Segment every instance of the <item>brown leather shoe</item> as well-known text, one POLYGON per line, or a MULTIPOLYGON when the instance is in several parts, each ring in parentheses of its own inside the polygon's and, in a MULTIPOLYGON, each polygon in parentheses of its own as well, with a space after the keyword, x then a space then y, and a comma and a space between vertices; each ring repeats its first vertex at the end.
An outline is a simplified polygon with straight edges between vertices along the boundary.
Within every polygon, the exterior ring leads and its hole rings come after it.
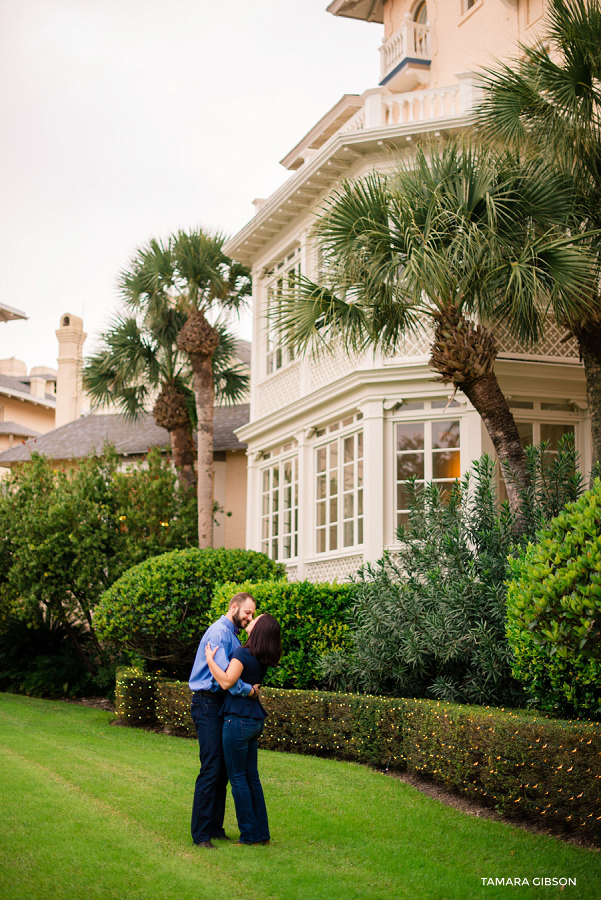
POLYGON ((265 840, 262 840, 261 843, 263 845, 269 845, 271 844, 271 840, 269 839, 265 840))
POLYGON ((197 847, 209 849, 215 849, 215 846, 210 839, 206 841, 195 843, 196 848, 197 847))

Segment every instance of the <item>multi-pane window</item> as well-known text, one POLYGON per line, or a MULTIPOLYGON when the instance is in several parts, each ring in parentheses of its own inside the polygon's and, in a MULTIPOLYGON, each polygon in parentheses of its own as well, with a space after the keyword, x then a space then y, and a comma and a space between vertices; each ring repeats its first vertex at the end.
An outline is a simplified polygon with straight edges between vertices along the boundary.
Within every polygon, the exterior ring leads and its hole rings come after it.
POLYGON ((409 501, 408 480, 414 479, 418 488, 426 482, 433 482, 444 492, 448 491, 456 478, 460 477, 460 424, 458 420, 445 420, 425 422, 397 422, 396 427, 396 469, 397 501, 396 505, 397 525, 405 524, 408 520, 409 501))
POLYGON ((289 296, 294 293, 300 274, 300 248, 297 248, 276 264, 268 274, 267 291, 267 307, 268 311, 266 339, 266 374, 271 374, 293 360, 293 352, 284 346, 276 324, 272 317, 277 315, 284 296, 289 296))
POLYGON ((350 435, 342 436, 321 446, 316 449, 316 547, 318 554, 355 546, 363 543, 363 433, 360 431, 350 435))
POLYGON ((262 470, 262 550, 273 559, 289 559, 298 556, 298 458, 294 456, 280 461, 262 470))

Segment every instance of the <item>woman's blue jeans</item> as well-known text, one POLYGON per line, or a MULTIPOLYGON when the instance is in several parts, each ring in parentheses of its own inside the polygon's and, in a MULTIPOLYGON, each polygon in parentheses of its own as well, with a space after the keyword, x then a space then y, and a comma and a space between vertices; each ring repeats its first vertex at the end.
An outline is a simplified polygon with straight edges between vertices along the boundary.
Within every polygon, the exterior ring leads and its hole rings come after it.
POLYGON ((262 788, 258 772, 258 739, 263 730, 264 720, 231 715, 225 715, 222 736, 224 755, 235 806, 240 833, 240 841, 244 843, 253 843, 270 840, 267 812, 262 788))

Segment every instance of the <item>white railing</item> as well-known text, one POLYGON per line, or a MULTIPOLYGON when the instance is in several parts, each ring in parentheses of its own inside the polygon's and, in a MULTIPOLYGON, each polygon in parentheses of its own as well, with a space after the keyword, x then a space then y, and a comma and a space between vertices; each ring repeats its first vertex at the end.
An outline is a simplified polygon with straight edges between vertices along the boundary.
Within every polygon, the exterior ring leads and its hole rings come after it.
POLYGON ((418 122, 455 115, 460 111, 458 102, 460 90, 458 85, 436 89, 409 92, 401 94, 392 94, 382 99, 386 110, 386 124, 401 124, 407 122, 418 122))
POLYGON ((402 25, 380 48, 381 60, 381 81, 404 59, 409 58, 430 61, 430 26, 413 21, 408 13, 402 25))
POLYGON ((360 109, 340 130, 341 133, 350 133, 360 131, 365 128, 365 109, 360 109))

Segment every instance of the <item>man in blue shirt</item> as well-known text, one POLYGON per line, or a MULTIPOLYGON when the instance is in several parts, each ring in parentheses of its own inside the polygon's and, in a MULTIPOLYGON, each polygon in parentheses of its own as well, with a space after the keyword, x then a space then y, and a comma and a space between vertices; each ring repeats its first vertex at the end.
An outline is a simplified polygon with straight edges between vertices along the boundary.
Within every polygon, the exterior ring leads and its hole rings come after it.
MULTIPOLYGON (((256 606, 254 598, 248 593, 240 593, 232 597, 227 614, 211 625, 204 634, 199 645, 189 682, 189 686, 193 693, 191 710, 198 737, 201 767, 195 786, 191 827, 192 839, 195 845, 211 849, 215 847, 211 839, 227 839, 223 827, 227 783, 228 779, 222 748, 222 729, 223 719, 220 715, 225 693, 214 680, 206 662, 205 647, 207 643, 218 647, 214 658, 222 669, 226 670, 234 650, 241 646, 236 632, 247 627, 255 614, 256 606)), ((233 693, 252 697, 258 693, 258 686, 251 686, 240 680, 230 689, 233 693)))

